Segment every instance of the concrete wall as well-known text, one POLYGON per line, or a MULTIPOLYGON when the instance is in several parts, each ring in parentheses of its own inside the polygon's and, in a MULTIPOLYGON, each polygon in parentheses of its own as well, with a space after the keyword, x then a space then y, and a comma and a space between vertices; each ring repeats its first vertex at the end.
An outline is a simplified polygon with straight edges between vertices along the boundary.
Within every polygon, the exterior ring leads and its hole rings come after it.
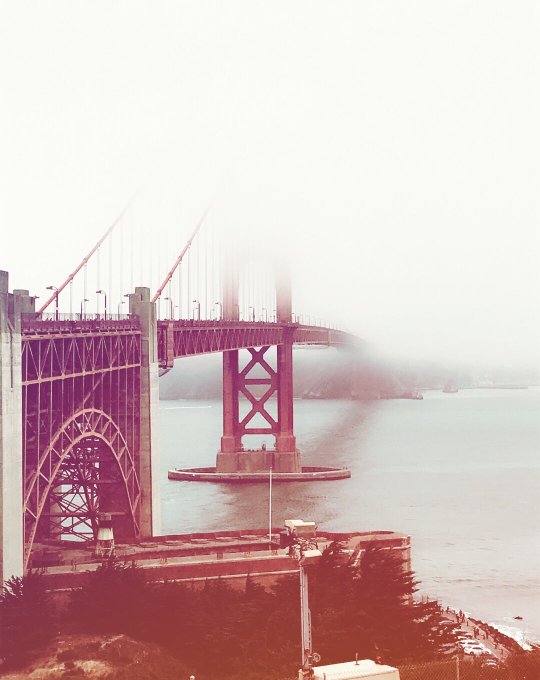
POLYGON ((21 313, 31 311, 30 299, 27 291, 15 291, 13 295, 8 293, 8 273, 0 270, 0 577, 4 581, 13 576, 23 576, 23 506, 22 415, 21 323, 21 313))

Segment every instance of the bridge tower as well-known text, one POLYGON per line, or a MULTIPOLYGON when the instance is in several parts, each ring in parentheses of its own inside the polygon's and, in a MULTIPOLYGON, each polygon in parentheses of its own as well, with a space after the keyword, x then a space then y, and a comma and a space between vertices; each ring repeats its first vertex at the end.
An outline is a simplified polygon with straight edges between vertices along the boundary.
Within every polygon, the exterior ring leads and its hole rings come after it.
MULTIPOLYGON (((293 362, 292 355, 293 333, 290 279, 285 269, 277 270, 276 301, 276 321, 284 327, 283 342, 277 346, 276 368, 272 367, 265 355, 270 350, 269 346, 248 348, 249 356, 246 364, 241 367, 239 350, 231 350, 223 352, 223 434, 216 462, 216 472, 225 473, 265 471, 271 468, 276 472, 291 473, 301 472, 300 455, 296 447, 293 422, 293 362), (269 435, 274 437, 276 443, 272 449, 245 450, 242 441, 243 435, 269 435), (242 396, 248 401, 248 412, 241 417, 240 404, 242 396), (275 397, 277 404, 277 415, 272 413, 270 400, 275 397), (259 419, 259 427, 253 424, 254 419, 259 419), (261 426, 261 418, 266 422, 261 426)), ((230 267, 223 270, 223 318, 228 321, 239 322, 239 280, 237 268, 230 267)))
POLYGON ((140 534, 147 537, 159 534, 160 526, 159 463, 158 432, 159 412, 159 372, 157 342, 157 326, 156 305, 150 299, 150 289, 145 287, 137 287, 134 294, 129 294, 129 312, 138 318, 141 331, 140 413, 139 454, 139 481, 141 489, 141 496, 139 513, 140 519, 140 534))
POLYGON ((20 577, 23 573, 24 534, 23 529, 23 424, 21 416, 22 410, 21 330, 21 318, 24 313, 32 312, 34 308, 33 301, 26 290, 16 290, 10 295, 8 287, 8 273, 0 270, 0 577, 3 581, 14 575, 20 577))

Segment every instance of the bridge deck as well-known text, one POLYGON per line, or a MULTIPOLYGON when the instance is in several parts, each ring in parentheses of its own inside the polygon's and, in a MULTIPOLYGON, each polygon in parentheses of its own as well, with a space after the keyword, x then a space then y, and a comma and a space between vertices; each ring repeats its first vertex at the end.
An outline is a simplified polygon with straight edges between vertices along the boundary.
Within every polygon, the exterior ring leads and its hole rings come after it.
MULTIPOLYGON (((295 344, 333 346, 351 346, 358 343, 358 339, 346 332, 329 328, 291 323, 275 323, 236 321, 180 320, 174 321, 158 320, 157 325, 158 356, 161 367, 171 367, 177 358, 254 347, 278 345, 289 339, 295 344)), ((140 329, 137 317, 133 316, 129 318, 117 319, 87 319, 55 320, 25 319, 22 326, 23 340, 42 338, 51 339, 72 336, 106 335, 139 333, 140 329)))

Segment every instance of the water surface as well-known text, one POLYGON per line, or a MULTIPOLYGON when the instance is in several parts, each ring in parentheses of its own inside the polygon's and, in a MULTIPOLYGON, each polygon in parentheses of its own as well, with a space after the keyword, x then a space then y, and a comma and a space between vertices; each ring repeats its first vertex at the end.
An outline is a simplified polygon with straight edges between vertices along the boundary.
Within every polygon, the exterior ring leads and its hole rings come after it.
MULTIPOLYGON (((347 466, 352 470, 352 479, 332 482, 284 484, 273 485, 274 526, 290 516, 314 519, 325 530, 351 531, 385 529, 411 534, 414 565, 422 591, 497 625, 517 628, 530 638, 540 640, 540 522, 538 511, 540 492, 540 389, 520 390, 464 390, 456 394, 425 392, 423 401, 398 400, 370 402, 295 400, 295 429, 304 464, 347 466), (523 616, 523 621, 514 621, 515 615, 523 616)), ((170 533, 267 526, 268 516, 268 492, 264 483, 234 486, 168 481, 167 468, 213 465, 221 433, 221 401, 161 401, 162 532, 170 533)))

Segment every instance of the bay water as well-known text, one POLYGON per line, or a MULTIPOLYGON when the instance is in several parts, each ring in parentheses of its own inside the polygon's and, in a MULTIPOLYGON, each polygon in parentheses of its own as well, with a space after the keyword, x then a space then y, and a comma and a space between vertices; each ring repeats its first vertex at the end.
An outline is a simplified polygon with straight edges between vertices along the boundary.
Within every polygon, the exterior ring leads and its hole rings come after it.
MULTIPOLYGON (((452 394, 426 390, 423 400, 346 401, 342 400, 295 400, 295 431, 304 464, 349 467, 353 476, 346 481, 273 484, 273 525, 280 526, 285 518, 298 517, 316 521, 322 530, 344 531, 393 530, 411 535, 413 568, 420 581, 420 592, 467 612, 520 638, 540 642, 540 388, 522 389, 471 389, 452 394)), ((168 481, 168 468, 214 466, 221 433, 222 413, 220 400, 160 401, 160 457, 162 505, 162 534, 266 527, 268 522, 268 488, 264 483, 233 485, 168 481)))

